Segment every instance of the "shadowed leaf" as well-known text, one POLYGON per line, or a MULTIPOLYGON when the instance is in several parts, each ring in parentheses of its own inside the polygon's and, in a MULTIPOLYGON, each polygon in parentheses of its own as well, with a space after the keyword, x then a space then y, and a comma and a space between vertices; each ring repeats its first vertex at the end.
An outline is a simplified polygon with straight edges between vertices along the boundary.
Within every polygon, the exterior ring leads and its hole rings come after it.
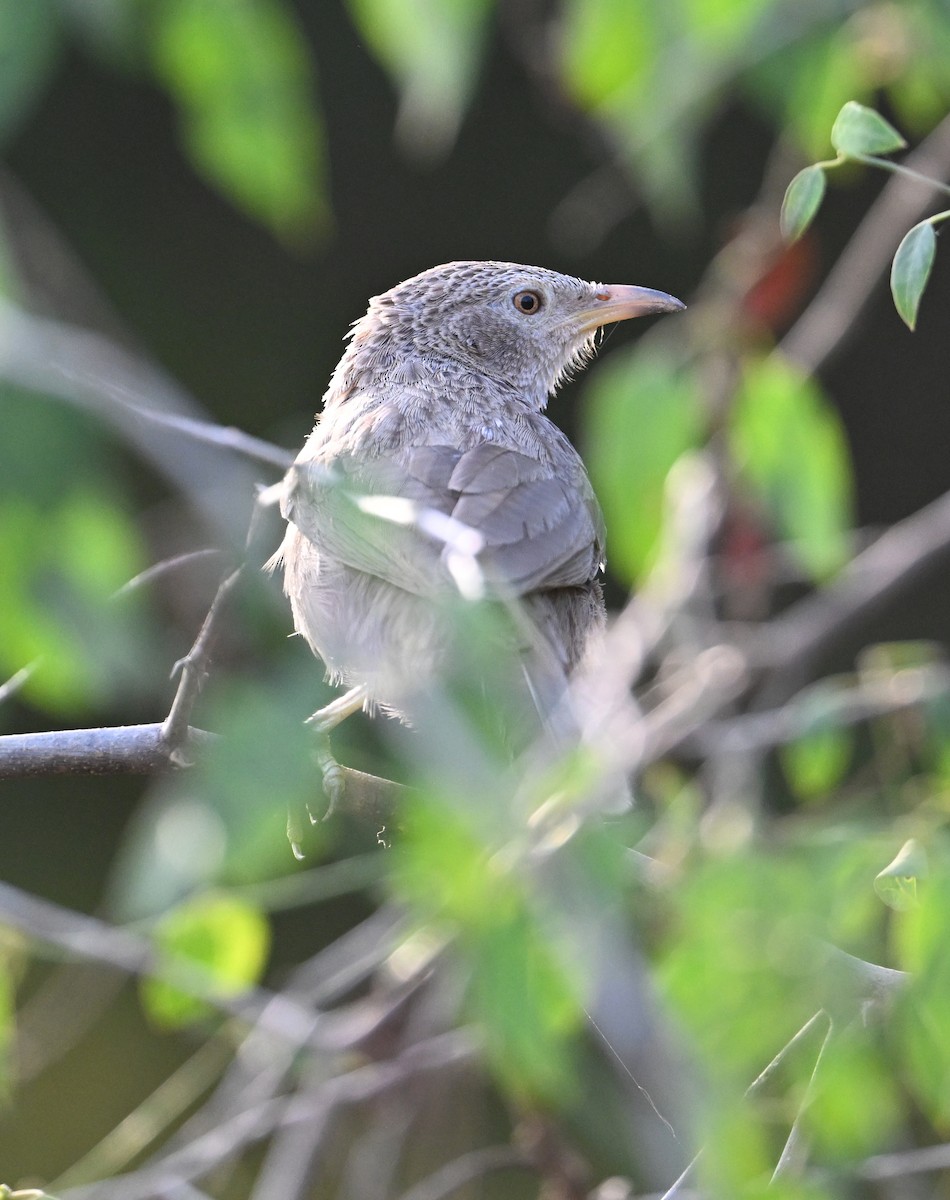
POLYGON ((936 237, 932 224, 925 220, 912 228, 901 241, 892 263, 890 279, 891 292, 897 311, 910 330, 915 330, 920 302, 932 269, 936 248, 936 237))
POLYGON ((789 241, 795 241, 802 235, 811 223, 821 204, 826 190, 825 171, 819 165, 812 165, 799 172, 792 180, 786 191, 781 210, 780 223, 783 237, 789 241))

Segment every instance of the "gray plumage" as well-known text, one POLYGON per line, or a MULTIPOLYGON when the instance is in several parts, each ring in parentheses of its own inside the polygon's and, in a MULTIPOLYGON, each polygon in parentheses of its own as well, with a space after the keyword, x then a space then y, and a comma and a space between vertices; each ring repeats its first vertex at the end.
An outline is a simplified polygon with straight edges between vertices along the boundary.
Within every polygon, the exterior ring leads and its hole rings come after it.
POLYGON ((367 314, 356 323, 323 400, 323 412, 287 478, 283 510, 289 526, 280 553, 296 628, 323 660, 331 680, 365 688, 365 701, 401 714, 454 653, 451 618, 439 600, 458 594, 458 578, 452 567, 452 547, 414 523, 400 523, 368 515, 353 498, 372 494, 412 502, 417 512, 441 514, 478 532, 481 546, 475 559, 491 596, 519 600, 525 620, 508 625, 503 646, 485 647, 486 654, 511 656, 543 717, 556 706, 570 672, 578 665, 605 616, 598 576, 604 559, 604 521, 580 456, 542 411, 564 375, 588 360, 601 325, 648 312, 673 311, 683 305, 662 292, 589 283, 540 268, 495 262, 457 262, 430 269, 371 300, 367 314))

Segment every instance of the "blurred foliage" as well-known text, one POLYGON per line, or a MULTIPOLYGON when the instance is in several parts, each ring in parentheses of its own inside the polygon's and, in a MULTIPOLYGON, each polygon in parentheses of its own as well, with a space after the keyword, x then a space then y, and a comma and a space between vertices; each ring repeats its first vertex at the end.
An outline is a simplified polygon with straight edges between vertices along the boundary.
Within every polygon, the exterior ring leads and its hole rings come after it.
MULTIPOLYGON (((240 995, 248 984, 258 981, 266 962, 270 938, 267 922, 258 909, 232 895, 204 893, 194 896, 184 904, 165 913, 154 929, 153 936, 161 954, 176 965, 194 964, 207 974, 209 992, 223 997, 240 995)), ((160 957, 159 974, 142 982, 141 991, 146 1014, 161 1028, 172 1029, 198 1022, 215 1014, 212 1005, 162 978, 160 957)))
POLYGON ((850 457, 839 417, 822 395, 816 382, 806 378, 776 356, 761 361, 747 360, 732 415, 731 446, 739 478, 752 488, 781 535, 789 540, 794 552, 813 579, 829 577, 847 560, 852 519, 852 486, 850 457))
MULTIPOLYGON (((471 1023, 499 1094, 515 1112, 560 1117, 598 1169, 637 1173, 629 1095, 652 1107, 650 1140, 666 1145, 666 1106, 690 1089, 679 1150, 707 1144, 698 1175, 713 1196, 758 1196, 800 1116, 820 1179, 778 1179, 770 1197, 861 1195, 855 1159, 944 1134, 950 1114, 950 901, 948 705, 924 686, 940 680, 941 655, 903 661, 898 654, 827 681, 757 745, 742 742, 742 720, 776 716, 724 707, 702 753, 648 763, 633 814, 604 823, 588 793, 597 751, 535 765, 527 782, 498 765, 510 701, 476 693, 427 697, 436 732, 428 759, 338 735, 383 774, 396 763, 420 790, 370 832, 316 822, 308 865, 378 844, 381 863, 366 904, 388 904, 407 917, 396 934, 320 977, 320 1004, 393 1003, 390 993, 448 976, 452 987, 409 1013, 395 1038, 471 1023), (647 1087, 626 1064, 627 1051, 668 1067, 646 1013, 654 1002, 701 1086, 669 1068, 647 1087), (885 703, 850 726, 843 718, 850 695, 885 679, 885 703), (632 1036, 633 1049, 597 1023, 600 1002, 632 1036), (901 982, 867 974, 883 960, 911 974, 901 982), (800 1042, 792 1040, 818 1010, 826 1015, 800 1042)), ((756 647, 765 660, 779 586, 825 587, 848 561, 854 547, 854 474, 841 422, 827 393, 773 350, 777 330, 752 321, 745 300, 772 264, 762 262, 754 279, 714 278, 679 325, 610 356, 585 385, 585 457, 607 517, 611 571, 659 609, 646 648, 642 706, 656 722, 689 698, 705 656, 728 638, 731 594, 716 544, 697 548, 677 534, 676 481, 702 461, 712 478, 706 510, 742 511, 754 534, 748 573, 763 618, 756 647)), ((950 20, 939 1, 682 0, 634 6, 626 0, 566 0, 531 60, 536 74, 591 127, 662 235, 701 211, 704 139, 729 104, 750 105, 798 162, 836 150, 852 158, 893 152, 903 137, 866 103, 880 104, 913 139, 924 134, 950 101, 950 20)), ((195 721, 220 736, 193 768, 151 782, 112 858, 107 912, 176 962, 191 960, 213 981, 192 996, 181 982, 150 978, 140 988, 146 1015, 183 1044, 213 1027, 213 994, 231 998, 252 982, 281 987, 285 961, 269 972, 268 902, 300 874, 284 839, 283 814, 315 801, 313 745, 300 720, 330 694, 303 647, 280 648, 288 619, 270 591, 230 610, 195 721)), ((128 463, 93 418, 3 380, 0 461, 0 672, 32 668, 21 694, 39 721, 98 720, 102 712, 168 711, 168 673, 206 613, 214 582, 179 571, 153 587, 121 592, 181 525, 198 545, 198 522, 128 463)), ((0 2, 0 135, 9 143, 40 99, 70 38, 166 91, 192 165, 240 210, 291 246, 332 234, 323 116, 314 82, 331 74, 291 4, 277 0, 102 0, 98 4, 0 2)), ((472 107, 503 6, 484 0, 348 0, 347 14, 399 94, 399 144, 429 161, 447 153, 472 107)), ((897 252, 895 300, 912 327, 934 255, 931 218, 897 252)), ((785 202, 785 234, 801 237, 826 201, 826 159, 795 176, 785 202)), ((306 915, 306 955, 333 941, 340 923, 315 903, 306 915)), ((484 654, 479 612, 461 619, 462 675, 484 654)), ((328 1076, 379 1051, 357 1038, 317 1063, 328 1076)), ((0 1056, 7 1056, 17 970, 0 976, 0 1056)), ((3 251, 3 292, 28 306, 31 296, 3 251)), ((286 1077, 297 1083, 312 1047, 295 1047, 286 1077)), ((498 680, 517 665, 496 653, 498 680)), ((644 748, 620 747, 634 765, 644 748)))

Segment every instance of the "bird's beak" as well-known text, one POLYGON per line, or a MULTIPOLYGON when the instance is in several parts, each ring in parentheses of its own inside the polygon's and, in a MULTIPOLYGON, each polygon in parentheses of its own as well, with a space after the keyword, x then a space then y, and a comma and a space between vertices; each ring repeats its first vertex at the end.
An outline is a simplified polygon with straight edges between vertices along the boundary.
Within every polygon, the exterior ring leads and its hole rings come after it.
POLYGON ((596 293, 594 305, 578 313, 578 327, 580 332, 589 332, 608 324, 649 314, 684 310, 686 306, 682 301, 666 293, 648 288, 628 285, 605 285, 596 293))

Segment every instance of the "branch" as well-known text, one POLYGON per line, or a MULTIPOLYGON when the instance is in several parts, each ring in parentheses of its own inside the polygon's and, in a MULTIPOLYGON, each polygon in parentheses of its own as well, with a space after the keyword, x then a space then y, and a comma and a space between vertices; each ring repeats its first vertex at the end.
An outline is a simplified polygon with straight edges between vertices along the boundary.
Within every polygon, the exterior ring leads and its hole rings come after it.
POLYGON ((113 428, 205 516, 237 542, 242 540, 246 519, 245 499, 253 495, 255 476, 245 459, 286 470, 293 456, 283 449, 233 429, 200 419, 196 402, 157 369, 123 349, 108 338, 53 319, 37 317, 5 301, 0 304, 0 377, 34 392, 58 398, 96 415, 113 428), (220 486, 226 466, 228 487, 220 486))
POLYGON ((395 1060, 365 1065, 331 1079, 320 1089, 294 1098, 277 1097, 250 1107, 156 1163, 124 1176, 63 1192, 60 1200, 149 1200, 169 1180, 193 1182, 203 1177, 208 1171, 242 1153, 246 1146, 270 1136, 276 1129, 306 1121, 315 1129, 326 1124, 340 1107, 362 1104, 392 1092, 427 1074, 440 1074, 451 1068, 470 1065, 478 1058, 478 1045, 468 1029, 443 1033, 409 1047, 395 1060))
POLYGON ((870 547, 858 554, 829 586, 793 606, 769 624, 763 635, 772 665, 757 699, 757 708, 779 707, 813 677, 821 660, 840 644, 857 639, 872 619, 892 607, 925 578, 950 562, 950 492, 887 530, 870 547))
MULTIPOLYGON (((178 764, 171 760, 163 723, 71 730, 0 736, 0 780, 61 775, 150 774, 172 769, 178 764)), ((346 767, 341 767, 345 779, 347 811, 362 819, 384 823, 391 821, 408 789, 405 785, 346 767)), ((183 745, 196 751, 208 748, 219 736, 190 726, 183 745)))
POLYGON ((399 1200, 444 1200, 466 1185, 499 1171, 516 1170, 533 1170, 533 1164, 525 1153, 507 1145, 480 1148, 463 1155, 442 1167, 404 1192, 399 1200))
MULTIPOLYGON (((58 775, 151 774, 167 770, 175 765, 171 761, 162 723, 127 726, 54 731, 0 736, 0 780, 58 775)), ((185 746, 198 750, 211 744, 217 735, 190 726, 184 739, 185 746)))
POLYGON ((80 914, 30 894, 0 881, 0 920, 38 942, 51 946, 69 957, 96 961, 131 975, 158 978, 204 1001, 214 1009, 270 1031, 282 1039, 301 1047, 314 1040, 322 1015, 305 1008, 292 999, 259 987, 250 987, 237 996, 221 995, 220 980, 195 962, 158 952, 148 939, 90 916, 80 914))

